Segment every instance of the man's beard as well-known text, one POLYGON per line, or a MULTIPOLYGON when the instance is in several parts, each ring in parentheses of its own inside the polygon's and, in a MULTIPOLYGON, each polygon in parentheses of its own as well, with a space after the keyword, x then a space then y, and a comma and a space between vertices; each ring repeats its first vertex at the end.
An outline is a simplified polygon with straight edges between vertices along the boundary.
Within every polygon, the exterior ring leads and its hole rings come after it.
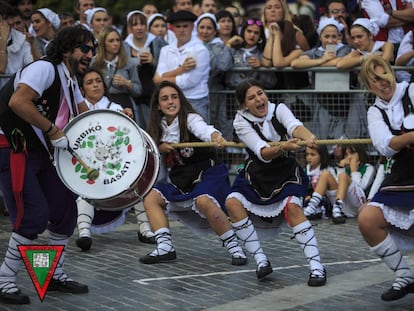
POLYGON ((70 66, 71 66, 74 71, 74 74, 77 76, 82 76, 85 72, 89 66, 90 61, 89 60, 88 62, 86 58, 82 58, 81 60, 73 59, 75 58, 70 58, 68 61, 70 66), (85 69, 80 65, 83 64, 85 69), (87 62, 87 64, 85 63, 87 62))

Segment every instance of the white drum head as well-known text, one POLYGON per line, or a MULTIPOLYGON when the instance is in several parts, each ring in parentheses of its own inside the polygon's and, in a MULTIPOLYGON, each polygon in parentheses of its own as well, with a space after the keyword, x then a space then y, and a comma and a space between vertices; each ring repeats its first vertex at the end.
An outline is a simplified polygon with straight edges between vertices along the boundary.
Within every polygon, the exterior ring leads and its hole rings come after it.
POLYGON ((100 200, 114 197, 127 190, 132 186, 145 166, 147 154, 141 130, 136 123, 124 114, 109 110, 95 110, 83 113, 69 123, 64 130, 68 138, 71 147, 89 167, 99 171, 99 177, 95 180, 88 179, 86 171, 81 165, 69 152, 56 149, 55 158, 58 174, 67 187, 77 194, 87 199, 93 199, 100 200))

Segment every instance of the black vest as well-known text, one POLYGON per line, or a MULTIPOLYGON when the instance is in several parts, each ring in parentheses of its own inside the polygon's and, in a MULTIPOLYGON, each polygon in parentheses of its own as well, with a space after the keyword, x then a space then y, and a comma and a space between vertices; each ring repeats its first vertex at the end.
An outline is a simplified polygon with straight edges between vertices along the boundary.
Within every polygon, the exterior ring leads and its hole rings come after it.
MULTIPOLYGON (((280 192, 287 183, 291 183, 302 184, 302 180, 298 170, 301 169, 296 160, 287 153, 286 152, 275 159, 267 163, 262 161, 255 155, 253 151, 248 148, 247 149, 249 156, 245 165, 245 177, 262 200, 267 200, 272 198, 280 192)), ((286 140, 287 130, 276 118, 276 108, 271 120, 273 126, 281 138, 282 141, 286 140)), ((253 122, 245 118, 261 138, 263 141, 270 142, 264 136, 260 130, 259 126, 253 122)))
MULTIPOLYGON (((388 173, 385 174, 385 178, 381 185, 381 188, 389 186, 401 186, 414 185, 414 145, 409 145, 402 149, 392 157, 392 166, 387 168, 388 173)), ((389 119, 385 111, 374 105, 382 114, 383 118, 385 122, 388 126, 392 134, 397 136, 409 132, 413 131, 414 129, 405 129, 402 124, 401 129, 397 130, 392 129, 390 123, 389 119)), ((407 116, 413 109, 413 104, 410 99, 408 91, 410 87, 407 87, 404 95, 402 101, 404 112, 404 116, 407 116)))
MULTIPOLYGON (((26 66, 25 66, 10 78, 0 91, 0 126, 4 133, 11 147, 16 151, 20 151, 24 147, 21 143, 24 139, 27 151, 42 145, 41 141, 34 131, 30 123, 26 122, 14 113, 8 106, 10 98, 14 92, 14 81, 16 77, 26 66)), ((54 122, 56 118, 60 104, 61 84, 56 64, 53 64, 55 69, 55 78, 51 86, 42 93, 33 103, 41 114, 48 119, 54 122)), ((47 61, 53 63, 49 60, 45 58, 41 61, 47 61)))

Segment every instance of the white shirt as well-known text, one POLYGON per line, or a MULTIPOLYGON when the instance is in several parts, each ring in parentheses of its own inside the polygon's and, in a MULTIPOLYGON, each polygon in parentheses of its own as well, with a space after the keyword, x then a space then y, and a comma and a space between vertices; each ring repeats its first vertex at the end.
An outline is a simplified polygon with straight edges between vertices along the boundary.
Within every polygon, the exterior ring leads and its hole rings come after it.
POLYGON ((179 67, 183 64, 185 59, 191 56, 196 59, 196 66, 194 69, 187 72, 176 77, 176 83, 182 90, 185 96, 189 99, 198 99, 206 97, 209 95, 208 82, 210 67, 210 56, 206 47, 196 38, 192 38, 188 43, 179 48, 175 45, 168 44, 161 49, 160 55, 156 72, 160 76, 165 73, 173 70, 179 67))
MULTIPOLYGON (((15 89, 19 83, 23 83, 27 85, 34 90, 37 94, 41 95, 45 90, 51 86, 54 80, 55 76, 55 70, 53 64, 47 61, 38 60, 22 70, 21 74, 17 74, 14 83, 15 89), (26 68, 30 68, 32 70, 26 70, 26 68)), ((84 99, 81 93, 76 79, 74 79, 74 98, 76 103, 79 104, 84 101, 84 99)), ((61 86, 63 90, 68 90, 67 84, 67 80, 61 77, 61 86)), ((64 66, 60 64, 57 66, 58 70, 64 66)), ((70 102, 70 97, 67 97, 67 101, 70 102)))
MULTIPOLYGON (((394 136, 385 122, 381 113, 378 108, 372 106, 368 109, 367 116, 369 133, 375 148, 383 155, 387 157, 391 157, 398 152, 390 148, 389 145, 391 140, 394 136)), ((409 96, 413 104, 414 102, 414 84, 409 84, 406 82, 397 83, 395 92, 389 103, 376 96, 375 105, 384 110, 390 122, 391 129, 400 130, 403 123, 404 117, 403 105, 401 100, 405 93, 407 87, 409 87, 409 96)))
MULTIPOLYGON (((26 36, 18 31, 11 29, 10 33, 9 38, 13 43, 7 46, 7 67, 5 73, 11 74, 15 73, 23 67, 33 61, 33 56, 31 50, 30 44, 26 40, 26 36)), ((7 82, 7 79, 0 79, 0 88, 7 82)))
MULTIPOLYGON (((190 113, 187 117, 187 124, 189 131, 202 141, 209 142, 211 141, 211 135, 215 132, 221 133, 210 125, 206 123, 204 119, 199 115, 194 113, 190 113)), ((161 142, 172 143, 180 143, 180 132, 178 118, 177 116, 170 125, 168 125, 165 117, 163 117, 161 123, 163 129, 163 133, 161 138, 161 142)))
POLYGON ((267 163, 272 160, 263 160, 261 153, 261 149, 265 147, 271 147, 266 141, 262 140, 255 130, 248 121, 243 118, 244 117, 253 122, 260 125, 259 127, 263 135, 270 141, 280 141, 281 138, 274 128, 271 120, 274 114, 276 108, 276 118, 287 130, 288 136, 293 136, 293 131, 299 126, 304 125, 301 121, 297 119, 285 104, 281 103, 276 106, 275 104, 268 102, 268 112, 266 116, 262 118, 259 118, 244 110, 238 110, 234 119, 233 126, 240 140, 250 148, 260 160, 267 163))
POLYGON ((103 96, 97 103, 93 104, 90 102, 85 98, 85 102, 89 109, 90 110, 107 109, 120 112, 123 110, 122 106, 116 103, 112 102, 111 103, 109 107, 108 106, 110 102, 108 98, 105 96, 103 96))

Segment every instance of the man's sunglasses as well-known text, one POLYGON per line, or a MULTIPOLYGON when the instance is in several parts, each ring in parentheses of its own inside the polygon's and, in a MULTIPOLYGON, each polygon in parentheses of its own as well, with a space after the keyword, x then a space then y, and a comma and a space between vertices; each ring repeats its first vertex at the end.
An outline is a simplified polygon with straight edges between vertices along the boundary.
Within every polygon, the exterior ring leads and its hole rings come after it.
POLYGON ((89 53, 89 51, 92 51, 92 54, 95 55, 96 53, 96 47, 94 46, 90 46, 86 44, 84 44, 76 46, 76 48, 79 48, 81 52, 85 54, 89 53))

